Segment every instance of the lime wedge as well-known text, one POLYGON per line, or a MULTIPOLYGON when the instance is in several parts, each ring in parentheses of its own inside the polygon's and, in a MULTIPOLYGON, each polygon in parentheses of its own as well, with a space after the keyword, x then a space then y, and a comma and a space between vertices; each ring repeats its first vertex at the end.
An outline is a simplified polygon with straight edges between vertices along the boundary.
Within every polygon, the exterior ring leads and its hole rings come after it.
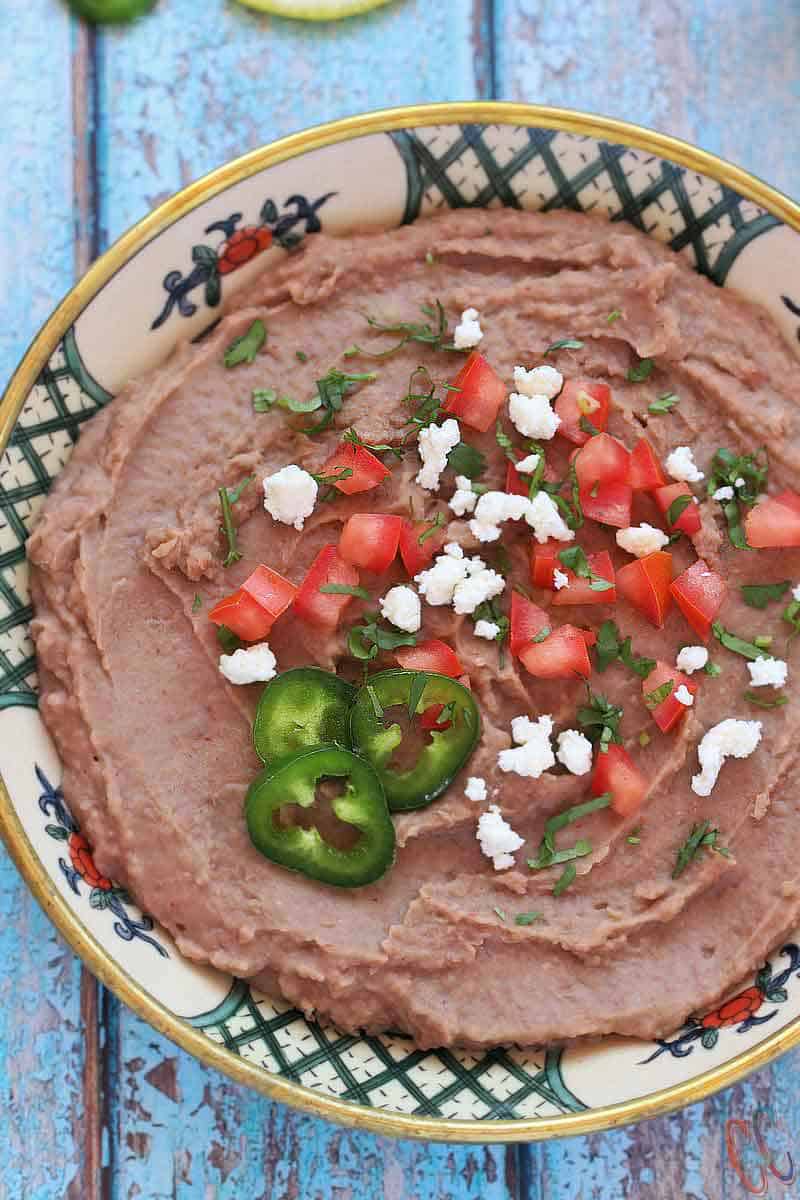
POLYGON ((366 12, 386 4, 390 0, 238 0, 245 6, 256 10, 284 17, 312 21, 333 20, 366 12))

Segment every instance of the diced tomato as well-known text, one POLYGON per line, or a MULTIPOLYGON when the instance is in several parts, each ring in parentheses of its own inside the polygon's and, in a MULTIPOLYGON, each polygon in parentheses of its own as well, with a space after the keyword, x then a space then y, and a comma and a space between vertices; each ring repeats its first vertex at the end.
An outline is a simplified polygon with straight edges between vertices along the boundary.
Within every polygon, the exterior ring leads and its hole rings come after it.
POLYGON ((425 709, 419 718, 419 724, 422 730, 433 732, 443 732, 452 726, 452 721, 447 719, 443 721, 438 720, 445 706, 443 703, 436 703, 425 709))
POLYGON ((377 573, 384 572, 393 561, 397 553, 403 520, 400 516, 384 514, 355 514, 348 519, 343 528, 339 542, 339 553, 344 560, 357 567, 377 573))
POLYGON ((552 538, 540 545, 534 542, 531 549, 530 571, 533 586, 554 591, 554 570, 561 565, 557 557, 559 550, 564 548, 564 543, 552 538))
POLYGON ((593 630, 579 627, 579 631, 583 636, 588 649, 592 647, 597 643, 597 635, 593 630))
POLYGON ((606 750, 597 752, 591 783, 591 791, 594 796, 611 793, 611 808, 617 815, 625 817, 632 815, 640 808, 649 790, 647 780, 623 746, 613 743, 609 743, 606 750))
POLYGON ((506 399, 506 386, 483 356, 473 350, 452 382, 452 388, 457 390, 448 391, 444 411, 474 429, 484 433, 494 424, 500 409, 506 399))
POLYGON ((518 657, 521 650, 546 626, 550 624, 547 612, 516 591, 512 591, 510 614, 510 635, 509 642, 511 653, 518 657))
MULTIPOLYGON (((556 591, 552 602, 554 606, 573 605, 581 604, 586 605, 611 604, 616 602, 616 591, 614 586, 602 591, 592 589, 592 580, 577 576, 570 570, 564 570, 569 578, 569 585, 556 591)), ((606 550, 586 556, 592 574, 614 585, 615 579, 615 571, 610 555, 606 550)))
POLYGON ((434 672, 456 678, 464 674, 464 668, 454 650, 444 642, 437 639, 431 639, 419 643, 415 646, 400 646, 394 652, 397 662, 405 670, 434 672))
POLYGON ((516 469, 514 465, 509 461, 507 465, 505 487, 505 491, 510 494, 528 496, 529 490, 524 478, 516 469))
POLYGON ((653 720, 663 732, 668 732, 685 717, 688 707, 675 698, 675 692, 684 685, 693 696, 697 693, 699 683, 662 660, 658 660, 655 669, 643 680, 642 689, 645 698, 669 681, 673 683, 672 692, 662 701, 650 710, 653 720))
POLYGON ((242 590, 252 597, 271 617, 273 622, 292 604, 298 589, 290 581, 265 565, 259 565, 242 584, 242 590))
POLYGON ((258 642, 266 638, 272 626, 274 618, 250 595, 240 588, 224 598, 209 611, 209 619, 217 626, 224 625, 245 641, 258 642))
POLYGON ((790 548, 800 546, 800 495, 788 489, 778 495, 762 500, 749 511, 745 519, 745 534, 748 545, 754 548, 790 548))
POLYGON ((699 507, 694 501, 693 493, 686 483, 678 482, 657 489, 653 492, 654 498, 661 512, 666 518, 669 508, 679 497, 688 495, 692 497, 681 513, 678 519, 674 523, 667 521, 670 531, 679 531, 690 537, 701 529, 701 521, 699 507))
POLYGON ((711 631, 711 626, 720 608, 726 592, 726 584, 721 576, 709 568, 704 560, 698 559, 694 564, 674 580, 670 586, 671 593, 690 626, 703 640, 707 640, 711 631))
POLYGON ((437 528, 433 522, 423 521, 412 521, 403 519, 399 540, 399 548, 402 561, 409 576, 413 577, 425 569, 443 546, 446 536, 444 528, 437 528), (425 540, 420 543, 421 536, 425 540), (429 536, 425 536, 431 530, 429 536))
POLYGON ((358 571, 340 556, 336 545, 328 544, 321 549, 312 563, 295 599, 293 611, 303 620, 320 628, 331 630, 335 629, 344 610, 353 598, 349 595, 322 593, 319 588, 328 584, 357 586, 359 582, 358 571))
POLYGON ((591 664, 583 631, 570 624, 565 624, 555 629, 541 642, 531 642, 519 652, 520 661, 531 674, 539 678, 571 678, 578 675, 587 678, 591 673, 591 664))
POLYGON ((557 432, 579 446, 584 445, 593 435, 581 427, 582 416, 601 432, 605 430, 608 422, 611 393, 609 386, 604 383, 578 379, 566 381, 554 405, 555 412, 562 420, 557 432))
POLYGON ((590 437, 575 458, 574 462, 576 475, 581 490, 589 489, 596 483, 628 484, 628 471, 630 454, 623 444, 606 433, 601 433, 596 436, 590 437))
POLYGON ((659 551, 629 563, 616 571, 616 586, 619 593, 638 610, 657 628, 662 627, 672 603, 670 588, 672 577, 672 553, 665 551, 659 551))
POLYGON ((389 469, 370 451, 363 446, 347 442, 342 442, 324 464, 320 473, 326 476, 330 476, 344 470, 351 470, 353 474, 332 483, 343 494, 349 495, 367 491, 379 485, 390 473, 389 469))
POLYGON ((580 501, 585 517, 618 528, 627 528, 631 521, 632 490, 628 484, 610 482, 596 484, 580 490, 580 501))
POLYGON ((634 491, 653 491, 666 485, 667 480, 661 465, 649 440, 641 437, 637 442, 631 453, 629 464, 629 483, 634 491))

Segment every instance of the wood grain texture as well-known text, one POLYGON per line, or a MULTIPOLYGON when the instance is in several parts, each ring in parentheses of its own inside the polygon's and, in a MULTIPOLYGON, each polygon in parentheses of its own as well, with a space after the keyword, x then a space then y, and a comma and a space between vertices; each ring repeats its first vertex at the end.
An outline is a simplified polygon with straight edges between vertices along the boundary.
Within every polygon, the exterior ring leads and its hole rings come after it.
MULTIPOLYGON (((484 95, 577 106, 641 121, 723 153, 797 195, 800 191, 800 161, 783 131, 792 129, 800 88, 800 9, 776 0, 732 0, 724 9, 677 0, 661 6, 638 0, 561 0, 459 0, 446 6, 401 0, 368 17, 313 28, 249 13, 224 0, 161 0, 154 14, 131 29, 95 35, 70 24, 57 0, 6 0, 4 33, 15 54, 0 58, 5 108, 0 134, 5 170, 0 178, 1 376, 7 377, 27 341, 88 258, 172 191, 233 155, 294 129, 370 107, 484 95)), ((800 1146, 800 1051, 701 1106, 626 1130, 528 1147, 445 1147, 396 1142, 344 1131, 275 1105, 207 1070, 142 1023, 79 970, 3 856, 0 860, 0 1168, 0 1200, 381 1200, 675 1200, 737 1200, 747 1194, 724 1155, 724 1121, 763 1108, 776 1126, 775 1150, 800 1146)))
POLYGON ((495 71, 499 98, 563 105, 635 121, 688 140, 732 160, 794 196, 800 195, 800 161, 793 140, 800 94, 800 6, 780 0, 730 0, 723 5, 676 0, 664 4, 644 0, 562 0, 557 5, 541 0, 495 0, 495 71))

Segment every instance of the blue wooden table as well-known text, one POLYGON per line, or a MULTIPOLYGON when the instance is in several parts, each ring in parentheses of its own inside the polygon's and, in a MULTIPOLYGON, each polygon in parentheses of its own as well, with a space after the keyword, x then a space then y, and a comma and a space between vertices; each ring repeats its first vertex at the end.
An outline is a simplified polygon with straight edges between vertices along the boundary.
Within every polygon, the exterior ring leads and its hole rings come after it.
MULTIPOLYGON (((71 21, 59 0, 4 0, 0 188, 0 385, 4 382, 40 322, 93 257, 159 200, 229 157, 305 125, 369 108, 423 101, 496 97, 584 108, 649 124, 729 157, 797 197, 800 190, 795 118, 800 100, 800 7, 792 0, 729 0, 724 4, 647 4, 640 0, 399 0, 370 16, 314 27, 254 15, 225 0, 160 0, 155 12, 133 28, 99 33, 71 21)), ((772 1140, 782 1168, 786 1149, 800 1149, 799 1051, 728 1092, 679 1114, 613 1133, 528 1147, 453 1148, 394 1142, 343 1131, 266 1101, 194 1062, 123 1008, 91 978, 57 936, 3 855, 0 867, 0 1197, 9 1200, 228 1200, 548 1200, 746 1196, 748 1191, 725 1151, 726 1120, 750 1117, 759 1105, 784 1126, 772 1140)), ((744 1155, 751 1186, 760 1182, 758 1157, 744 1155)), ((768 1174, 772 1196, 789 1194, 768 1174)))

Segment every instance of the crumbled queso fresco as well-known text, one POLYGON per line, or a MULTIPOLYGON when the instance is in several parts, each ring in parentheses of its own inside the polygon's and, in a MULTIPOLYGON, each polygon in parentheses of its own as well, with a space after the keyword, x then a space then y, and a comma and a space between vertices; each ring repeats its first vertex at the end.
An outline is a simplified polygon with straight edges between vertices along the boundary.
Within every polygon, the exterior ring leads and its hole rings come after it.
POLYGON ((422 466, 416 477, 416 481, 421 487, 432 491, 438 488, 441 474, 446 469, 448 453, 460 442, 460 431, 458 423, 454 418, 448 418, 440 426, 433 424, 421 429, 418 438, 418 449, 422 462, 422 466))
POLYGON ((563 765, 573 774, 579 776, 587 774, 592 769, 593 755, 593 748, 591 742, 577 729, 566 729, 559 734, 557 740, 558 747, 557 754, 558 761, 563 765))
POLYGON ((476 637, 492 641, 496 639, 500 631, 500 626, 496 623, 492 621, 481 619, 476 622, 473 631, 476 637))
POLYGON ((488 792, 486 782, 482 777, 471 776, 467 780, 465 787, 465 796, 470 800, 476 802, 481 802, 487 800, 488 792))
POLYGON ((390 589, 379 603, 381 615, 395 627, 407 633, 415 633, 421 628, 421 602, 415 591, 407 585, 399 585, 390 589))
POLYGON ((231 655, 222 654, 219 659, 219 670, 230 683, 237 685, 244 685, 259 682, 267 682, 275 677, 277 664, 275 656, 266 642, 235 650, 231 655))
POLYGON ((660 550, 669 542, 669 537, 662 531, 644 522, 637 526, 632 526, 616 531, 616 544, 622 549, 637 557, 643 557, 660 550))
POLYGON ((693 791, 699 796, 709 796, 715 785, 722 766, 727 757, 746 758, 752 754, 761 740, 762 728, 762 721, 748 721, 729 718, 720 722, 709 730, 703 737, 698 747, 698 757, 701 769, 700 773, 693 776, 691 784, 693 791))
POLYGON ((783 660, 770 657, 760 657, 747 663, 747 667, 750 674, 750 682, 753 687, 772 686, 778 688, 783 687, 786 682, 788 674, 788 664, 783 660))
POLYGON ((704 668, 708 662, 709 658, 708 650, 703 646, 685 646, 679 652, 676 661, 677 668, 689 675, 704 668))
POLYGON ((701 481, 704 477, 704 473, 699 470, 695 463, 691 447, 685 446, 678 446, 668 455, 665 464, 667 470, 671 477, 677 481, 693 483, 701 481))
POLYGON ((478 498, 472 486, 472 482, 467 476, 456 476, 456 489, 448 503, 451 510, 456 516, 464 516, 474 511, 478 498))
POLYGON ((514 854, 524 843, 524 839, 520 837, 504 819, 498 805, 490 805, 489 809, 480 816, 478 821, 477 836, 482 853, 487 857, 492 859, 495 870, 507 869, 515 865, 514 854))
POLYGON ((432 606, 451 604, 457 614, 470 614, 482 603, 502 593, 505 587, 505 580, 502 575, 487 567, 484 561, 478 557, 467 558, 458 543, 451 543, 444 547, 444 552, 435 559, 432 566, 415 577, 420 592, 432 606))
POLYGON ((480 325, 478 310, 472 308, 468 308, 462 312, 460 320, 454 330, 453 342, 457 349, 469 349, 479 344, 483 337, 483 332, 480 325))
POLYGON ((313 476, 295 464, 290 464, 263 479, 264 507, 274 520, 291 525, 299 531, 303 529, 305 520, 312 514, 317 498, 318 486, 313 476))
POLYGON ((550 740, 553 728, 552 716, 542 714, 535 723, 526 716, 518 716, 511 721, 511 733, 515 746, 501 751, 498 756, 498 767, 505 773, 512 772, 523 777, 538 778, 556 763, 550 740))

